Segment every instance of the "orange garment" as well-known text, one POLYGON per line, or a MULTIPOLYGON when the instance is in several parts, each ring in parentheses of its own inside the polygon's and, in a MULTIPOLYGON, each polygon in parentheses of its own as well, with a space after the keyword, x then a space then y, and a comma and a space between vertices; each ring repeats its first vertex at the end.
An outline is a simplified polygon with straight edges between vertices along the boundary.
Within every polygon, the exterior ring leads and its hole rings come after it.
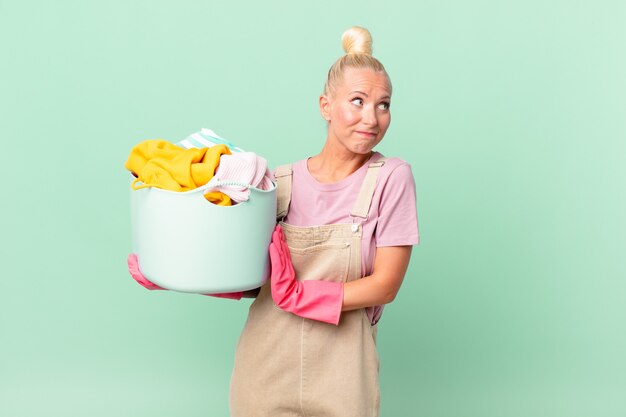
MULTIPOLYGON (((152 187, 181 192, 195 189, 209 182, 219 164, 221 155, 231 153, 228 147, 222 144, 216 145, 209 148, 195 149, 184 149, 160 138, 141 142, 132 149, 125 166, 129 170, 137 176, 131 185, 133 189, 152 187)), ((216 205, 233 205, 230 197, 220 192, 210 192, 205 194, 205 198, 216 205)))

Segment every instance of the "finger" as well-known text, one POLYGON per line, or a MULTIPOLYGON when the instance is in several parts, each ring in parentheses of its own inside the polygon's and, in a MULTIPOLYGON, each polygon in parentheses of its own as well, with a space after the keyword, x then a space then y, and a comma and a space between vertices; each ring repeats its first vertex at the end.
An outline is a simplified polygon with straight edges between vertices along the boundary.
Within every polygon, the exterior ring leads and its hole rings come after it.
POLYGON ((279 224, 278 223, 272 233, 272 238, 280 239, 280 234, 282 229, 281 228, 279 224))
POLYGON ((279 232, 278 230, 274 230, 272 233, 272 243, 278 245, 280 241, 280 237, 279 232))
POLYGON ((270 247, 271 274, 273 279, 278 279, 282 276, 286 266, 285 258, 283 254, 280 250, 279 245, 272 243, 270 247))
POLYGON ((284 258, 285 257, 284 248, 283 249, 284 243, 284 239, 281 238, 281 231, 277 229, 274 233, 273 242, 276 246, 276 247, 282 258, 284 258))
POLYGON ((127 259, 128 268, 132 278, 138 283, 147 289, 152 290, 165 290, 156 284, 152 283, 149 279, 144 276, 140 269, 137 254, 131 253, 127 259))
POLYGON ((272 271, 278 270, 278 268, 281 262, 280 261, 280 255, 276 246, 272 241, 269 248, 270 260, 272 271))

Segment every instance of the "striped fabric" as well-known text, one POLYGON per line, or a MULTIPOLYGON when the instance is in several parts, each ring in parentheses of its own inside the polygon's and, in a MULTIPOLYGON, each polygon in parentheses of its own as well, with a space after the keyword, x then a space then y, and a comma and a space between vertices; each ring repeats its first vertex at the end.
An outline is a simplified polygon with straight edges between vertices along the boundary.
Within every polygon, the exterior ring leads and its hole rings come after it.
POLYGON ((199 149, 211 147, 218 144, 225 144, 233 152, 244 152, 244 150, 236 146, 229 141, 221 137, 211 130, 210 129, 202 128, 200 132, 193 133, 185 139, 175 144, 178 146, 186 149, 195 148, 199 149))

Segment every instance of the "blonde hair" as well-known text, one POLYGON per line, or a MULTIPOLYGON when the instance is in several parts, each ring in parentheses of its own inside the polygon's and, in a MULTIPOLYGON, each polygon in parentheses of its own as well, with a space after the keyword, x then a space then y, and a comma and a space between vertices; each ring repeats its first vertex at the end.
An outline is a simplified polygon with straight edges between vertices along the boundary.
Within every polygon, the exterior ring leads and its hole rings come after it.
POLYGON ((323 93, 325 95, 332 95, 336 90, 337 86, 341 84, 345 70, 349 68, 362 69, 370 69, 377 72, 382 72, 386 76, 391 92, 391 81, 382 63, 372 56, 372 38, 370 33, 367 29, 357 26, 353 26, 342 33, 342 45, 346 54, 341 57, 333 64, 329 70, 323 93))

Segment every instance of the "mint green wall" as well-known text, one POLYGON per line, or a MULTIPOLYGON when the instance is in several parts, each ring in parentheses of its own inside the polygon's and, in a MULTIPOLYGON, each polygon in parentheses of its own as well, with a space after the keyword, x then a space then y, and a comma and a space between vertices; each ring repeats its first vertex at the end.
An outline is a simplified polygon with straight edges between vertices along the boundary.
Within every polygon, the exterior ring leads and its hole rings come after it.
MULTIPOLYGON (((181 0, 175 2, 119 1, 0 2, 0 112, 2 200, 2 265, 0 276, 0 415, 9 417, 70 416, 227 416, 228 385, 234 349, 249 304, 186 294, 148 292, 133 282, 125 269, 129 240, 128 175, 122 166, 131 147, 143 139, 159 137, 176 141, 205 126, 266 157, 273 166, 315 154, 324 143, 325 129, 316 107, 327 69, 341 53, 340 34, 353 23, 369 27, 374 37, 374 53, 387 67, 394 83, 393 122, 378 150, 410 161, 415 175, 421 238, 399 296, 386 310, 379 329, 383 417, 623 417, 626 413, 626 282, 624 278, 626 94, 626 7, 622 1, 315 1, 226 2, 181 0)), ((228 273, 238 260, 215 267, 228 273)))

